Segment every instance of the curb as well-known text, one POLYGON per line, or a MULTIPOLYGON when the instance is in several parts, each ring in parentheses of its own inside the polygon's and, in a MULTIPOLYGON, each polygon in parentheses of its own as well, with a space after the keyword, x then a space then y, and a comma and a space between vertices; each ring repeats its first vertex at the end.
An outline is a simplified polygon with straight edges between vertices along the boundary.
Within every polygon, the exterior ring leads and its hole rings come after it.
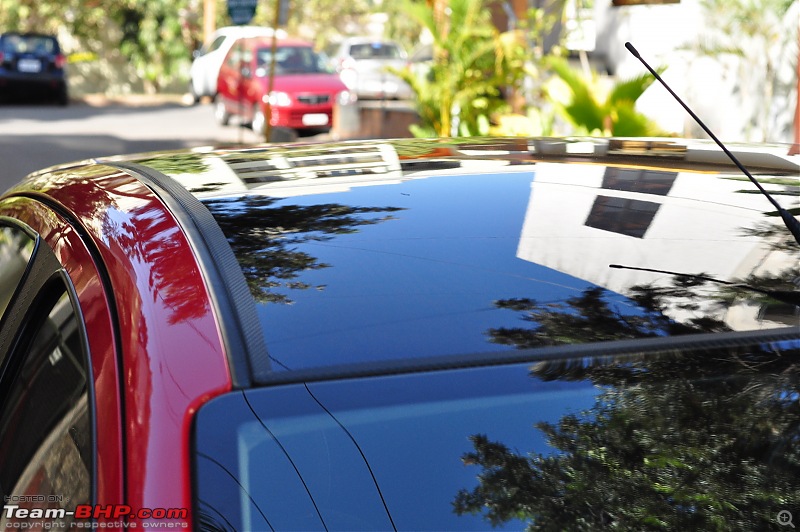
POLYGON ((134 107, 145 107, 174 104, 173 105, 191 106, 194 102, 190 94, 139 94, 117 95, 89 94, 71 98, 70 104, 85 105, 92 107, 119 106, 134 107))

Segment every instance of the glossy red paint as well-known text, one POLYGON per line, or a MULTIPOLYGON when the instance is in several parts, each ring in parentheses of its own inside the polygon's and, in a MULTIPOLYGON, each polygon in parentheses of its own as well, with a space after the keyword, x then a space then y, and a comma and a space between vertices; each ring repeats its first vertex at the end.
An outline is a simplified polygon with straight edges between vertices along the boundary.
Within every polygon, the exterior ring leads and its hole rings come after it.
MULTIPOLYGON (((84 315, 96 319, 101 304, 110 307, 106 321, 116 314, 115 342, 118 356, 107 346, 99 355, 92 354, 98 413, 97 435, 120 428, 124 444, 113 447, 124 470, 124 492, 119 502, 135 508, 192 508, 189 440, 192 415, 208 399, 231 389, 231 380, 220 335, 204 279, 191 248, 176 219, 150 189, 125 172, 104 166, 64 168, 32 178, 14 192, 57 203, 78 222, 102 264, 96 269, 104 269, 114 294, 105 293, 87 253, 74 259, 64 238, 39 221, 33 229, 52 235, 48 243, 61 251, 59 255, 77 286, 84 287, 79 298, 84 315), (104 425, 111 415, 106 400, 113 401, 115 388, 122 397, 122 409, 116 425, 104 425), (113 381, 107 368, 121 364, 113 381)), ((102 448, 103 460, 110 460, 113 452, 102 448)), ((57 227, 61 233, 74 231, 63 223, 57 227)))

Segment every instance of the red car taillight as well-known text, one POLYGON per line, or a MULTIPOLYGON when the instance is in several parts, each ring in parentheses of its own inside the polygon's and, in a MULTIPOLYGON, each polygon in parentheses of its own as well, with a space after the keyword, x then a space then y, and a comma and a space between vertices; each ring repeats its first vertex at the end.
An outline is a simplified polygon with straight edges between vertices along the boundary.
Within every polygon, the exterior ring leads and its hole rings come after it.
POLYGON ((63 68, 66 62, 66 57, 62 54, 58 54, 55 58, 54 65, 55 63, 55 67, 60 69, 63 68))

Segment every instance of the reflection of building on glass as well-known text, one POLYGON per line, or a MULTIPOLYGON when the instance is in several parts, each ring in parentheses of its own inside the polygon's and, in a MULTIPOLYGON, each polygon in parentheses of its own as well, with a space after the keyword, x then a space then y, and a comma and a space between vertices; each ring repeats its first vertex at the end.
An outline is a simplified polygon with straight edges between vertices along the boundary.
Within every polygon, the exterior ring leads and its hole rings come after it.
POLYGON ((664 196, 668 195, 678 175, 678 172, 665 172, 646 169, 633 169, 627 168, 607 167, 603 179, 602 188, 614 190, 623 190, 664 196))
POLYGON ((243 192, 261 191, 271 196, 280 197, 345 191, 354 186, 397 183, 459 169, 466 173, 492 171, 499 166, 518 165, 533 165, 526 141, 513 139, 473 140, 462 140, 455 149, 447 145, 431 149, 430 145, 422 143, 418 146, 408 142, 400 143, 401 153, 392 141, 351 143, 321 147, 313 145, 273 146, 262 146, 244 150, 214 150, 207 148, 196 148, 192 156, 197 158, 193 165, 203 170, 180 173, 168 171, 168 175, 183 185, 198 198, 223 194, 237 195, 243 192), (480 155, 484 158, 464 158, 460 155, 480 155))
MULTIPOLYGON (((658 211, 660 204, 649 201, 598 195, 586 221, 587 226, 638 238, 643 238, 658 211)), ((674 172, 664 172, 646 169, 638 169, 607 167, 601 185, 602 189, 633 192, 663 196, 668 195, 678 174, 674 172)))
POLYGON ((764 304, 759 307, 757 320, 778 323, 788 326, 798 326, 800 323, 800 309, 795 305, 784 303, 773 303, 769 304, 764 304))
POLYGON ((659 203, 604 196, 597 196, 585 224, 590 227, 638 238, 643 238, 646 231, 652 222, 655 215, 659 208, 659 203))
MULTIPOLYGON (((658 172, 645 168, 618 168, 595 165, 563 165, 543 162, 538 164, 517 254, 522 259, 549 267, 621 294, 628 294, 634 285, 668 286, 674 278, 670 275, 609 268, 613 264, 705 275, 723 280, 744 279, 751 275, 762 276, 779 273, 797 265, 797 255, 763 246, 762 239, 743 236, 743 230, 764 222, 781 223, 764 215, 772 209, 764 196, 742 192, 743 185, 736 174, 726 175, 697 172, 658 172)), ((799 323, 796 314, 779 305, 762 306, 749 301, 742 301, 725 310, 710 308, 702 310, 719 315, 733 330, 749 330, 799 323)), ((677 303, 666 312, 671 318, 681 321, 695 318, 693 311, 678 308, 677 303)), ((719 288, 712 286, 707 289, 713 292, 719 288)))
MULTIPOLYGON (((410 179, 422 178, 438 173, 460 168, 467 172, 490 171, 499 165, 506 166, 509 161, 489 159, 463 160, 454 150, 444 149, 426 153, 398 153, 391 141, 336 145, 320 148, 316 146, 264 147, 228 152, 204 153, 200 148, 197 152, 205 171, 189 173, 170 173, 171 177, 181 183, 199 198, 226 193, 236 195, 246 191, 260 191, 274 197, 340 192, 355 186, 398 183, 410 179)), ((521 150, 520 144, 496 141, 485 146, 473 142, 464 144, 464 151, 476 150, 490 157, 494 154, 509 155, 510 149, 521 150)), ((524 163, 533 164, 527 156, 524 163)))

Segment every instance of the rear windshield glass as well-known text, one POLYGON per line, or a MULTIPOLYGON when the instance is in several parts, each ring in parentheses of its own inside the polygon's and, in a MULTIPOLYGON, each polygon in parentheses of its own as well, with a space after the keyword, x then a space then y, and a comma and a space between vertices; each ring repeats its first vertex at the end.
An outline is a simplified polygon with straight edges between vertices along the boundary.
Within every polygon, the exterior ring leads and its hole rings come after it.
POLYGON ((738 286, 791 289, 798 254, 764 246, 763 238, 748 233, 764 222, 762 213, 743 206, 752 196, 738 195, 723 175, 552 164, 501 166, 486 161, 482 172, 451 168, 457 161, 419 161, 428 171, 413 172, 415 161, 401 161, 398 167, 375 150, 325 157, 304 157, 300 148, 266 162, 229 158, 228 163, 254 194, 204 199, 238 257, 253 296, 275 371, 369 362, 732 331, 751 331, 799 324, 796 306, 738 286), (686 201, 686 186, 703 195, 706 187, 729 190, 726 215, 711 214, 699 199, 686 201), (745 280, 741 269, 751 264, 755 253, 761 265, 745 280), (695 228, 712 219, 701 233, 695 228), (346 175, 351 172, 373 172, 366 175, 346 175))
MULTIPOLYGON (((305 73, 321 73, 326 72, 324 65, 324 60, 309 47, 281 47, 276 50, 275 56, 276 60, 275 73, 280 74, 305 73)), ((269 67, 272 56, 272 52, 270 48, 259 48, 257 52, 257 63, 258 67, 269 67)))
POLYGON ((246 151, 192 155, 194 162, 179 174, 169 160, 145 162, 168 171, 203 202, 215 218, 238 261, 252 297, 275 373, 353 364, 426 363, 431 356, 511 357, 516 350, 546 348, 592 349, 609 342, 641 343, 665 338, 776 330, 800 325, 797 288, 793 282, 800 276, 798 248, 762 196, 744 192, 736 170, 662 166, 652 159, 647 165, 591 164, 533 161, 524 141, 521 148, 507 140, 493 146, 465 140, 461 145, 431 143, 426 140, 262 147, 246 151))
POLYGON ((31 35, 7 34, 2 37, 2 51, 7 54, 13 54, 30 53, 42 55, 50 55, 58 53, 58 45, 55 39, 51 37, 31 35))
POLYGON ((355 59, 397 59, 402 57, 402 53, 398 47, 392 44, 382 43, 367 43, 365 44, 355 44, 350 47, 350 55, 355 59))

